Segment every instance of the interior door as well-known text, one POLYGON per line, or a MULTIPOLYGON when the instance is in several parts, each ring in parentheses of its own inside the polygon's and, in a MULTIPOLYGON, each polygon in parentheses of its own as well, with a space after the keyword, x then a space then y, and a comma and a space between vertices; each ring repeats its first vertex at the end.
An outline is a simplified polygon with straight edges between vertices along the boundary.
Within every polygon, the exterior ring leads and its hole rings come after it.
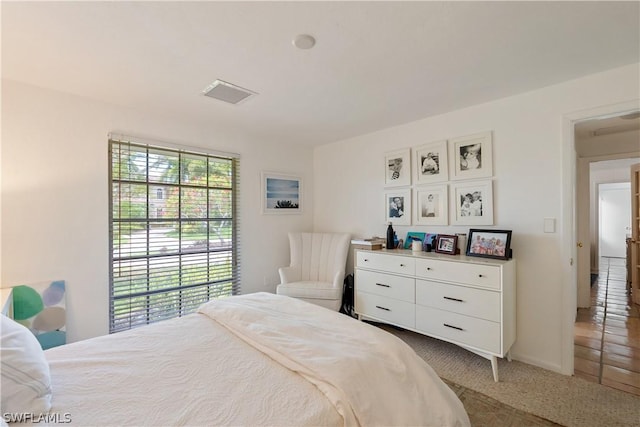
POLYGON ((632 232, 630 244, 630 271, 633 303, 640 304, 640 164, 631 165, 631 184, 632 206, 632 232))

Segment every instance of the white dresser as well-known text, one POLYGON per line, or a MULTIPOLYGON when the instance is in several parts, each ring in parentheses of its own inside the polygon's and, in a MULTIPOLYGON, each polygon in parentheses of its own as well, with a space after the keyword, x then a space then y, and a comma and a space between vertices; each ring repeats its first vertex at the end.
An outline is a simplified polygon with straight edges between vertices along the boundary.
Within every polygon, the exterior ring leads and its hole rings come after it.
POLYGON ((516 337, 515 260, 497 260, 459 255, 447 255, 430 252, 412 252, 408 250, 379 250, 375 251, 357 250, 355 270, 355 310, 359 317, 388 323, 459 345, 491 361, 494 379, 498 381, 497 357, 506 357, 516 337))

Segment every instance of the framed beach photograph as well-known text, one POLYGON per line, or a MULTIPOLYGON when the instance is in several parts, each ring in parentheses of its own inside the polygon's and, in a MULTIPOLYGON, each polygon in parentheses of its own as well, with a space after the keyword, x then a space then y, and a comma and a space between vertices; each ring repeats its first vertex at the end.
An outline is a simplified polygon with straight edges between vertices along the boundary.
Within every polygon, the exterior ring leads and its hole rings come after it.
POLYGON ((455 255, 457 252, 457 243, 458 237, 454 235, 441 235, 443 234, 437 236, 436 241, 435 252, 444 254, 455 255))
POLYGON ((413 148, 414 176, 415 174, 414 183, 418 185, 449 181, 448 168, 448 155, 447 140, 442 140, 413 148))
POLYGON ((298 214, 302 213, 302 191, 303 189, 301 177, 269 172, 261 172, 261 179, 262 185, 261 198, 262 214, 298 214))
POLYGON ((415 190, 415 224, 420 225, 448 225, 448 193, 447 184, 425 187, 421 187, 415 190))
POLYGON ((479 181, 468 181, 451 184, 451 200, 450 205, 452 213, 452 225, 493 225, 493 203, 492 180, 483 180, 479 181))
POLYGON ((411 185, 411 175, 410 148, 385 153, 385 186, 389 187, 396 186, 407 186, 411 185))
POLYGON ((483 257, 506 260, 511 257, 511 240, 512 230, 496 230, 470 229, 467 242, 466 255, 469 256, 483 257))
POLYGON ((405 190, 388 191, 384 193, 385 224, 390 222, 394 225, 411 225, 411 189, 403 189, 405 190))
POLYGON ((449 140, 449 145, 451 180, 456 180, 480 178, 487 178, 493 176, 492 153, 492 132, 489 131, 457 138, 449 140))

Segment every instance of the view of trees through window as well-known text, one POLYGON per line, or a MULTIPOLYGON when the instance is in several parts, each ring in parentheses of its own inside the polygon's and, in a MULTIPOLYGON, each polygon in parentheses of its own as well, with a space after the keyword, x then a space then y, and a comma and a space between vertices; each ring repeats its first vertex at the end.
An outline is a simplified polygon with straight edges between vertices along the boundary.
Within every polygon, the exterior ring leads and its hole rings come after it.
POLYGON ((110 328, 113 332, 193 312, 199 305, 213 298, 234 294, 238 289, 234 195, 236 181, 237 159, 158 148, 117 141, 110 141, 111 163, 111 263, 110 328))

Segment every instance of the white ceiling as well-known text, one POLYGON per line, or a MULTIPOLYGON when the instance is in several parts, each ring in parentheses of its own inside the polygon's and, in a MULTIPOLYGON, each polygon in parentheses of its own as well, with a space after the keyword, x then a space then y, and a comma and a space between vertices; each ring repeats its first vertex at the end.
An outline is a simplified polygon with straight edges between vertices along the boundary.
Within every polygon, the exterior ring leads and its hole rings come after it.
POLYGON ((2 2, 2 77, 67 92, 168 117, 209 124, 260 140, 274 140, 316 145, 366 133, 640 61, 640 2, 186 2, 2 2), (260 93, 241 105, 231 105, 202 96, 202 91, 217 78, 260 93), (318 42, 312 50, 298 50, 290 41, 301 32, 313 35, 318 42))
POLYGON ((606 117, 584 121, 575 124, 575 132, 576 140, 582 140, 590 138, 640 130, 640 111, 612 117, 606 117))

